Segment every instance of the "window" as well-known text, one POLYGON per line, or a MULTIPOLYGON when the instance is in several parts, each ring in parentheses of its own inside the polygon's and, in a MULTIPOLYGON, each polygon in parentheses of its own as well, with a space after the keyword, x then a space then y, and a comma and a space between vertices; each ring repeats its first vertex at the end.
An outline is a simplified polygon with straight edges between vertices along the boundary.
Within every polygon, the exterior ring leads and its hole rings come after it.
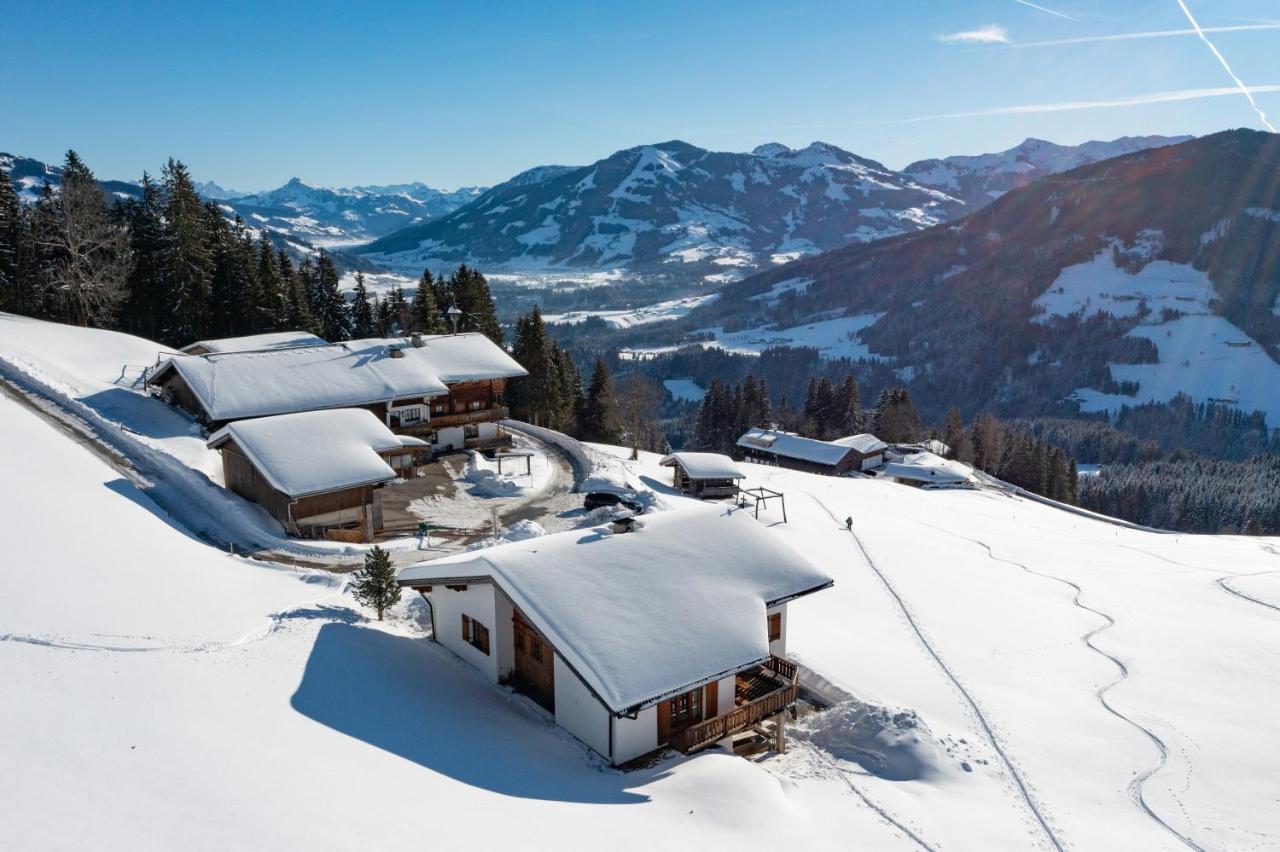
POLYGON ((782 631, 782 618, 781 613, 774 613, 767 616, 768 632, 768 640, 771 642, 780 640, 782 631))
POLYGON ((672 698, 670 704, 671 708, 670 715, 671 723, 675 726, 701 720, 702 716, 701 701, 702 691, 697 689, 672 698))
POLYGON ((530 656, 535 660, 542 663, 543 657, 543 647, 541 642, 536 638, 530 637, 530 656))
POLYGON ((484 408, 484 402, 480 400, 473 400, 468 403, 468 409, 471 411, 478 411, 484 408))
POLYGON ((478 425, 474 424, 466 424, 464 427, 464 439, 473 439, 478 437, 479 433, 478 425))
POLYGON ((397 417, 401 426, 411 425, 416 424, 421 422, 423 418, 423 407, 419 405, 395 409, 392 410, 392 414, 397 417))
POLYGON ((484 625, 464 614, 460 617, 462 621, 462 639, 488 656, 489 653, 489 630, 484 625))
POLYGON ((442 415, 446 413, 446 403, 440 402, 436 403, 432 406, 432 413, 436 415, 442 415))

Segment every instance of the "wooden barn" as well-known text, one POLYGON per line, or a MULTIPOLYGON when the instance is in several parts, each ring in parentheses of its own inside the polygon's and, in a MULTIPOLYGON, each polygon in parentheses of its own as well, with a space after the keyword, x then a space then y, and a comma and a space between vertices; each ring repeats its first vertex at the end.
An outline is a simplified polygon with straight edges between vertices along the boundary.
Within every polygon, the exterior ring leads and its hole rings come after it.
POLYGON ((388 482, 410 475, 430 447, 419 438, 395 435, 367 409, 331 409, 266 417, 233 422, 212 435, 207 445, 221 453, 226 488, 256 503, 277 519, 291 536, 347 541, 370 541, 382 527, 381 488, 388 482))
POLYGON ((335 408, 366 408, 394 432, 422 437, 438 451, 495 446, 505 442, 496 422, 509 415, 503 401, 506 380, 527 374, 505 351, 483 335, 471 333, 290 347, 263 350, 174 356, 160 366, 147 382, 156 396, 186 411, 212 431, 242 419, 335 408))
POLYGON ((398 584, 420 592, 429 599, 433 638, 495 683, 505 683, 543 708, 561 727, 613 764, 621 764, 665 748, 691 752, 739 737, 752 738, 767 725, 780 746, 784 722, 798 695, 797 665, 785 657, 789 602, 832 585, 832 579, 769 533, 744 510, 699 507, 647 515, 628 526, 566 532, 444 557, 401 569, 398 584))
POLYGON ((673 484, 678 490, 703 499, 714 499, 737 496, 738 484, 745 476, 727 455, 701 452, 675 452, 663 458, 659 464, 673 468, 673 484))
POLYGON ((830 443, 850 448, 854 454, 852 458, 853 469, 865 471, 876 468, 884 464, 886 460, 885 453, 890 449, 888 444, 871 434, 861 433, 831 441, 830 443))
POLYGON ((742 435, 736 443, 746 457, 755 461, 804 471, 835 475, 841 475, 860 470, 863 454, 853 447, 804 437, 776 430, 755 428, 742 435))

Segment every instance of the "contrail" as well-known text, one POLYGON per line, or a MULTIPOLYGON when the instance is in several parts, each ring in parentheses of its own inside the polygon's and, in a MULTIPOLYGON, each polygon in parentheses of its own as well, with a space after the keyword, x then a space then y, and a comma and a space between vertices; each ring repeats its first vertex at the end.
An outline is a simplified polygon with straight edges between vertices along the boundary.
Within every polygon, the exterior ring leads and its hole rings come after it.
MULTIPOLYGON (((1133 107, 1141 105, 1236 95, 1242 91, 1240 87, 1223 87, 1192 89, 1159 92, 1114 99, 1031 104, 992 108, 963 112, 929 115, 895 120, 886 123, 910 123, 946 119, 1040 113, 1088 109, 1133 107)), ((1280 92, 1280 83, 1245 87, 1247 93, 1265 93, 1280 92)))
POLYGON ((1250 104, 1258 115, 1261 122, 1267 129, 1274 133, 1276 129, 1267 119, 1265 114, 1258 106, 1251 91, 1233 71, 1225 58, 1203 31, 1200 26, 1183 0, 1176 0, 1199 37, 1209 48, 1235 83, 1240 92, 1244 94, 1250 104))
MULTIPOLYGON (((1031 42, 1016 42, 1009 44, 1007 48, 1019 48, 1057 46, 1159 38, 1194 36, 1199 34, 1196 29, 1182 29, 1162 30, 1075 37, 1031 42)), ((1280 29, 1280 22, 1262 22, 1249 24, 1201 28, 1200 33, 1221 33, 1280 29)))
POLYGON ((1020 4, 1073 22, 1077 19, 1065 14, 1036 4, 1027 0, 1013 0, 1020 4))

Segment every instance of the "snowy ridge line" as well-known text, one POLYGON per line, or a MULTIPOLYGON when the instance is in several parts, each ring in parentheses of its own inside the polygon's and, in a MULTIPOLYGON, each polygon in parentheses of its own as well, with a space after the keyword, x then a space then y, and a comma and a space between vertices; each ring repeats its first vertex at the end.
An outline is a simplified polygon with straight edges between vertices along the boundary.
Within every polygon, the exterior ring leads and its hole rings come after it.
MULTIPOLYGON (((973 697, 962 684, 925 637, 902 597, 874 562, 857 534, 849 529, 849 534, 865 560, 894 600, 923 647, 967 703, 991 745, 1019 789, 1022 799, 1052 845, 1059 852, 1065 852, 1065 848, 1059 840, 1032 796, 1029 789, 1003 748, 986 718, 973 697)), ((842 526, 836 516, 824 502, 808 491, 803 492, 816 502, 837 526, 842 526)))
MULTIPOLYGON (((279 551, 290 555, 332 560, 355 553, 353 549, 308 547, 273 532, 246 512, 239 499, 165 451, 147 444, 85 403, 61 391, 16 359, 0 356, 0 377, 21 392, 52 404, 70 417, 58 417, 60 423, 89 433, 85 437, 122 456, 137 475, 143 477, 151 486, 143 491, 172 521, 190 534, 221 549, 233 544, 239 551, 279 551)), ((37 404, 36 409, 47 417, 49 413, 37 404)))
POLYGON ((1026 490, 979 470, 975 469, 974 473, 981 483, 996 491, 1001 491, 1012 496, 1016 496, 1087 518, 1134 530, 1164 535, 1181 535, 1175 531, 1145 526, 1054 500, 1026 490))
POLYGON ((924 840, 914 831, 902 823, 883 807, 874 802, 855 785, 850 777, 850 772, 841 767, 827 754, 820 749, 808 744, 800 746, 809 751, 821 762, 825 763, 829 768, 849 789, 852 793, 883 820, 904 833, 921 848, 929 852, 936 852, 936 849, 924 840))
POLYGON ((1120 659, 1102 650, 1093 642, 1094 638, 1114 626, 1116 622, 1109 614, 1081 603, 1082 588, 1073 581, 1033 569, 1021 562, 997 556, 987 543, 919 521, 915 523, 982 547, 990 559, 1019 568, 1026 572, 1067 586, 1073 590, 1073 606, 1104 619, 1105 623, 1085 633, 1079 640, 1087 647, 1113 664, 1119 670, 1115 679, 1095 691, 1095 697, 1107 712, 1125 722, 1146 736, 1158 750, 1158 760, 1155 766, 1137 774, 1129 783, 1128 790, 1131 800, 1153 820, 1187 846, 1199 852, 1206 852, 1196 842, 1173 827, 1154 811, 1143 796, 1143 785, 1165 766, 1169 751, 1165 743, 1152 731, 1118 710, 1107 700, 1106 693, 1129 678, 1129 669, 1120 659))

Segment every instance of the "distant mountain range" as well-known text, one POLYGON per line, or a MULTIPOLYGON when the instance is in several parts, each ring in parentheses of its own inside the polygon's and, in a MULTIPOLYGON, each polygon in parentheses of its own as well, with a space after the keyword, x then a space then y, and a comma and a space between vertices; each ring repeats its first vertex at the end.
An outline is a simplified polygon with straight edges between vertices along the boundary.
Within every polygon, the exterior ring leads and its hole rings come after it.
POLYGON ((918 231, 973 212, 1008 190, 1047 175, 1122 153, 1184 140, 1151 136, 1063 147, 1033 139, 1000 154, 923 161, 898 172, 827 143, 816 142, 797 150, 772 142, 747 153, 715 152, 677 141, 625 149, 584 168, 546 167, 523 173, 449 214, 396 232, 356 250, 382 266, 410 271, 465 261, 488 268, 561 270, 619 268, 672 278, 681 277, 717 284, 739 279, 752 272, 835 248, 918 231))
MULTIPOLYGON (((1082 164, 1128 152, 1182 141, 1183 137, 1126 138, 1067 147, 1031 139, 1003 153, 917 162, 900 172, 821 141, 797 150, 772 142, 747 153, 715 152, 677 141, 627 148, 588 166, 549 165, 532 168, 491 189, 469 186, 448 193, 418 182, 338 188, 314 187, 295 178, 271 192, 242 193, 208 182, 198 184, 198 191, 250 225, 302 246, 340 246, 361 256, 352 262, 367 269, 386 268, 417 276, 425 265, 442 268, 466 261, 488 269, 563 271, 621 269, 656 278, 719 285, 803 257, 846 246, 919 231, 972 213, 1008 190, 1082 164)), ((0 154, 0 166, 11 171, 24 198, 34 200, 46 179, 57 186, 60 168, 26 157, 0 154)), ((120 197, 139 195, 137 183, 104 179, 104 189, 120 197)))
MULTIPOLYGON (((1135 152, 1045 177, 1008 193, 959 221, 866 245, 853 245, 770 270, 723 289, 718 297, 679 321, 687 330, 734 328, 732 339, 798 346, 831 346, 833 353, 877 360, 934 412, 953 404, 970 411, 991 407, 1013 414, 1107 411, 1186 393, 1195 400, 1266 412, 1270 426, 1280 425, 1280 181, 1267 178, 1280 173, 1280 135, 1238 130, 1135 152)), ((948 161, 934 161, 938 174, 948 161)))

